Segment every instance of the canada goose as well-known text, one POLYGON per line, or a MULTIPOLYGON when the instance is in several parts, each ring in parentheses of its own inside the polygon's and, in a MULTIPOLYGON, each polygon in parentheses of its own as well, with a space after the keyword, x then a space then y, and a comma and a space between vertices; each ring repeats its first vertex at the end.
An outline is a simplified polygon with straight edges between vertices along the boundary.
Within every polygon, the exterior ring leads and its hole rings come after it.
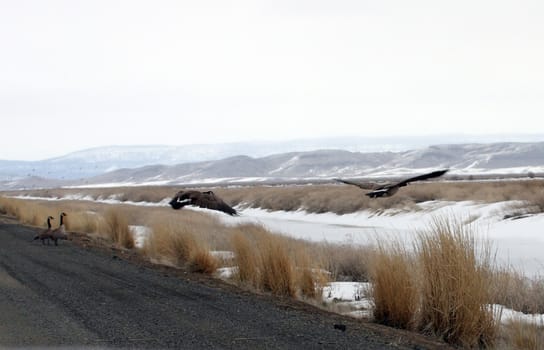
POLYGON ((175 196, 169 203, 173 209, 180 209, 186 205, 190 205, 208 209, 221 211, 226 213, 232 216, 238 214, 236 210, 228 205, 220 198, 211 191, 207 191, 203 192, 192 190, 187 190, 183 191, 179 191, 175 196))
POLYGON ((41 239, 43 245, 44 244, 46 239, 49 246, 49 240, 51 237, 52 228, 50 219, 51 220, 55 220, 54 219, 52 216, 48 216, 47 219, 47 229, 44 230, 35 236, 33 240, 41 239))
POLYGON ((58 239, 62 239, 65 240, 67 239, 67 235, 65 231, 64 218, 67 214, 63 212, 60 214, 60 218, 59 227, 55 229, 51 232, 51 239, 54 241, 55 245, 58 245, 58 239))
POLYGON ((371 198, 385 197, 389 197, 395 194, 401 187, 406 186, 409 182, 421 181, 441 176, 445 174, 449 170, 447 169, 443 170, 440 170, 425 174, 409 178, 396 183, 381 184, 377 183, 357 183, 346 180, 338 179, 333 180, 347 184, 354 185, 360 188, 367 190, 371 190, 372 191, 364 194, 371 198))

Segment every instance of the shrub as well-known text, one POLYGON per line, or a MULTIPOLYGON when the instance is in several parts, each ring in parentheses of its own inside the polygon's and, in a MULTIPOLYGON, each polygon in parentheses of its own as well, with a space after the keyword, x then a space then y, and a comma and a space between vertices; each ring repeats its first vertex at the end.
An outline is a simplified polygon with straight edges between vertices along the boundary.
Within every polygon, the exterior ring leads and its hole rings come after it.
POLYGON ((474 236, 469 227, 450 219, 435 219, 428 230, 420 233, 418 239, 418 250, 421 267, 421 294, 421 313, 420 317, 421 327, 424 332, 436 334, 449 343, 466 347, 471 347, 479 345, 488 346, 493 344, 497 330, 492 311, 487 306, 492 298, 490 274, 491 260, 489 245, 477 246, 474 236))
POLYGON ((238 268, 236 275, 240 282, 249 284, 254 287, 258 287, 259 279, 260 281, 258 256, 254 247, 246 236, 241 232, 237 232, 232 236, 231 243, 233 248, 235 259, 235 263, 238 268))
POLYGON ((205 248, 201 246, 198 246, 195 252, 190 255, 189 267, 192 272, 202 273, 207 274, 211 274, 215 272, 219 265, 218 261, 210 252, 210 250, 205 248))
POLYGON ((118 244, 122 247, 130 249, 134 247, 134 239, 129 227, 127 216, 120 210, 115 208, 109 208, 106 212, 104 216, 104 223, 103 234, 114 243, 118 244))
POLYGON ((372 286, 371 290, 374 301, 374 319, 379 323, 399 328, 408 329, 413 329, 419 302, 416 277, 417 270, 415 268, 414 260, 401 242, 397 240, 387 244, 379 242, 375 253, 372 260, 371 275, 372 286))
POLYGON ((259 243, 259 249, 261 265, 260 270, 261 285, 264 290, 268 290, 277 295, 290 296, 296 296, 294 263, 288 252, 288 246, 282 236, 268 235, 263 238, 259 243))

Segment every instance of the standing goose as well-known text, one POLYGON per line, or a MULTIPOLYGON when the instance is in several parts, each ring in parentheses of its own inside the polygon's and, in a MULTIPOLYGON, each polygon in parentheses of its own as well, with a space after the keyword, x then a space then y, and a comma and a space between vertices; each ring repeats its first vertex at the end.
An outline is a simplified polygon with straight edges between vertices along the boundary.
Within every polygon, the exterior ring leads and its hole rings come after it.
POLYGON ((367 190, 371 190, 372 191, 364 194, 370 198, 389 197, 395 194, 400 188, 405 186, 411 182, 427 180, 428 179, 442 176, 449 170, 447 169, 443 170, 440 170, 409 178, 396 183, 378 184, 380 183, 357 183, 346 180, 340 179, 333 179, 346 184, 354 185, 360 188, 367 190))
POLYGON ((65 231, 64 217, 68 215, 67 214, 63 212, 60 214, 60 218, 59 227, 52 231, 51 234, 51 239, 54 241, 55 245, 58 245, 58 240, 60 239, 65 240, 67 239, 67 235, 65 231))
POLYGON ((238 214, 236 210, 227 204, 220 198, 211 191, 207 191, 203 192, 192 190, 186 190, 184 191, 179 191, 169 203, 173 209, 180 209, 186 205, 190 205, 208 209, 221 211, 229 215, 233 216, 238 214))
POLYGON ((44 230, 35 236, 33 240, 41 239, 43 245, 44 244, 46 239, 49 246, 49 239, 53 238, 52 237, 51 235, 52 231, 51 220, 55 220, 54 219, 52 216, 48 216, 47 219, 47 229, 44 230))

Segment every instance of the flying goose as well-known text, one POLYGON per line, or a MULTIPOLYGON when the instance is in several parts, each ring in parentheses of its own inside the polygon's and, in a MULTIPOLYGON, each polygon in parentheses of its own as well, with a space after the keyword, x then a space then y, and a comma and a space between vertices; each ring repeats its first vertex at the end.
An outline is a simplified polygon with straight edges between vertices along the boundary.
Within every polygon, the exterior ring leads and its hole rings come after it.
POLYGON ((51 224, 51 220, 55 220, 54 219, 52 216, 48 216, 47 219, 47 229, 44 230, 35 236, 33 240, 41 239, 43 245, 44 243, 45 245, 45 240, 47 240, 47 244, 49 244, 49 240, 51 237, 52 228, 51 224))
POLYGON ((67 239, 67 235, 65 231, 64 217, 68 215, 67 214, 63 212, 60 215, 60 220, 59 227, 55 229, 51 232, 51 239, 54 241, 55 245, 58 245, 58 239, 62 239, 65 240, 67 239))
POLYGON ((175 196, 169 203, 173 209, 180 209, 186 205, 190 205, 208 209, 221 211, 230 215, 236 215, 238 214, 236 210, 227 204, 220 198, 211 191, 202 192, 194 190, 186 190, 184 191, 179 191, 175 196))
POLYGON ((385 197, 389 197, 393 195, 402 187, 406 185, 411 182, 427 180, 428 179, 442 176, 449 170, 447 169, 443 170, 440 170, 425 174, 409 178, 396 183, 378 184, 380 183, 357 183, 346 180, 340 179, 333 179, 346 184, 353 185, 366 190, 370 190, 372 191, 364 194, 371 198, 385 197))

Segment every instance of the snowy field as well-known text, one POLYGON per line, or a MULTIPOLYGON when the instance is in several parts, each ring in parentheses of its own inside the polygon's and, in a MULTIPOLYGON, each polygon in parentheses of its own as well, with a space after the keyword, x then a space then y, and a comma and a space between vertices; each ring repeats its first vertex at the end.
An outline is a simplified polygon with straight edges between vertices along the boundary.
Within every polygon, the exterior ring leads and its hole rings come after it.
POLYGON ((451 218, 470 224, 476 236, 490 241, 497 254, 497 259, 500 264, 509 264, 530 276, 544 275, 544 214, 534 215, 519 219, 503 219, 508 210, 517 202, 504 202, 489 204, 481 204, 468 201, 460 202, 431 201, 418 204, 421 210, 414 212, 403 212, 395 209, 383 211, 380 215, 366 210, 351 214, 337 215, 332 213, 314 214, 302 211, 292 212, 270 212, 259 209, 242 209, 240 217, 232 217, 219 213, 215 214, 225 223, 232 224, 247 222, 259 223, 273 231, 297 238, 313 241, 325 241, 333 243, 372 244, 377 239, 400 239, 410 244, 416 236, 418 231, 428 228, 433 219, 440 218, 451 218))

